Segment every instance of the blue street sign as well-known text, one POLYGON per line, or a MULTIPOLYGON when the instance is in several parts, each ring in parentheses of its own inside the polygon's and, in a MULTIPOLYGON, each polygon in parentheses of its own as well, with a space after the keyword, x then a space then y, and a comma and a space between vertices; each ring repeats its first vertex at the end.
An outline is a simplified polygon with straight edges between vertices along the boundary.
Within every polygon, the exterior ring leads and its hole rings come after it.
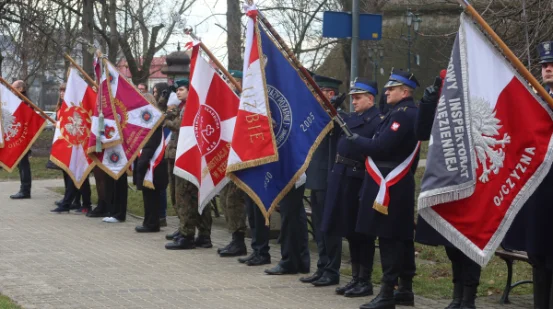
MULTIPOLYGON (((345 12, 325 11, 323 17, 323 37, 342 38, 350 38, 352 34, 352 14, 349 12, 345 12)), ((376 14, 360 14, 359 25, 359 40, 380 40, 382 36, 382 15, 376 14)))

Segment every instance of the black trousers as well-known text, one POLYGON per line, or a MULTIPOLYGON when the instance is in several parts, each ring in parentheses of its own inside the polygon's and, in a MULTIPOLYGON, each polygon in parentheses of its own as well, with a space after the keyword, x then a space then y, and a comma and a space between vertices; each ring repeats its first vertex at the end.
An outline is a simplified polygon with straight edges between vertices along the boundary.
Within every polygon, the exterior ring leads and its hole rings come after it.
POLYGON ((529 253, 528 256, 533 268, 534 297, 534 308, 539 309, 553 309, 553 272, 547 264, 547 256, 543 255, 537 255, 529 253))
POLYGON ((144 215, 143 226, 149 228, 153 228, 155 229, 160 227, 159 215, 160 201, 159 197, 162 190, 154 190, 147 188, 143 188, 142 191, 144 206, 144 215))
MULTIPOLYGON (((99 167, 95 167, 93 170, 94 176, 96 183, 96 189, 98 198, 98 202, 97 207, 92 210, 93 213, 108 213, 108 205, 106 189, 107 187, 105 182, 112 178, 99 167)), ((113 188, 109 188, 109 190, 113 190, 113 188)))
POLYGON ((446 246, 445 248, 447 255, 450 260, 452 264, 453 279, 453 283, 462 282, 464 286, 477 287, 479 284, 481 272, 481 267, 476 263, 468 257, 461 251, 458 248, 446 246))
POLYGON ((326 190, 311 190, 310 198, 312 213, 311 217, 313 225, 314 233, 318 251, 317 272, 329 277, 339 277, 339 272, 341 264, 342 238, 339 236, 333 236, 321 231, 324 212, 326 190))
POLYGON ((18 164, 19 173, 20 177, 20 192, 26 195, 30 195, 31 191, 32 178, 29 157, 29 153, 31 152, 27 152, 22 158, 18 164))
POLYGON ((406 280, 411 280, 415 275, 416 271, 414 247, 414 240, 402 240, 379 238, 379 245, 383 275, 382 282, 391 285, 397 284, 399 278, 406 280))
POLYGON ((280 203, 281 225, 281 232, 280 236, 281 244, 281 260, 279 263, 281 267, 289 271, 306 273, 310 271, 310 257, 308 245, 308 239, 307 218, 303 202, 305 186, 298 188, 293 188, 283 199, 280 203))
POLYGON ((63 174, 65 186, 65 191, 64 196, 62 200, 62 205, 59 207, 68 208, 74 203, 80 203, 81 195, 83 200, 83 206, 91 206, 91 190, 89 181, 88 176, 82 185, 78 190, 73 181, 68 174, 64 170, 63 174))
POLYGON ((257 205, 252 201, 250 197, 246 195, 245 198, 245 206, 247 214, 249 226, 251 231, 251 244, 252 250, 261 256, 265 256, 270 257, 269 248, 270 250, 269 243, 270 231, 269 227, 265 225, 265 219, 261 211, 257 205))
POLYGON ((347 237, 350 252, 351 264, 358 264, 368 269, 372 270, 374 262, 375 246, 375 237, 363 234, 357 233, 353 233, 347 237))
POLYGON ((126 175, 122 175, 118 180, 114 180, 114 179, 110 177, 106 177, 106 180, 104 182, 106 193, 107 211, 108 209, 109 216, 113 217, 120 221, 125 221, 126 219, 127 204, 128 190, 128 181, 126 175))

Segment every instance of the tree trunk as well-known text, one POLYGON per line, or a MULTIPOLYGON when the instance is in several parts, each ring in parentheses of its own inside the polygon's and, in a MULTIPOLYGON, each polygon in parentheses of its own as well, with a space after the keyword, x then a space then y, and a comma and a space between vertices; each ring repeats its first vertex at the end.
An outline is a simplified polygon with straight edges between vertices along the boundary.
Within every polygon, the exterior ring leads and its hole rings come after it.
POLYGON ((109 4, 108 17, 108 22, 110 30, 110 39, 108 49, 108 60, 112 62, 115 66, 116 64, 119 44, 118 43, 118 36, 116 16, 116 11, 117 7, 116 4, 116 0, 110 0, 109 4))
POLYGON ((243 64, 241 46, 241 21, 240 0, 227 0, 227 11, 226 15, 227 19, 227 38, 228 60, 228 68, 234 70, 243 70, 243 64))
MULTIPOLYGON (((88 42, 94 43, 93 30, 93 21, 94 13, 93 4, 94 0, 83 0, 82 24, 83 32, 84 39, 88 42)), ((93 65, 93 55, 88 52, 86 46, 82 46, 82 53, 83 63, 82 63, 84 71, 90 76, 94 78, 93 65)))

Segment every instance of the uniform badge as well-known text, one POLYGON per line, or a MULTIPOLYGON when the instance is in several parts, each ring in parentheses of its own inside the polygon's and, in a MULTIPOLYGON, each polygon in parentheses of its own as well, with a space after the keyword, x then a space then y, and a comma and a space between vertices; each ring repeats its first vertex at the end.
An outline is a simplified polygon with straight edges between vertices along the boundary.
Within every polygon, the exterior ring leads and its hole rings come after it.
POLYGON ((392 129, 390 130, 397 131, 399 129, 400 125, 398 122, 393 122, 390 128, 392 129))
POLYGON ((543 44, 543 49, 544 47, 545 54, 550 54, 551 52, 551 44, 548 42, 547 42, 543 44))

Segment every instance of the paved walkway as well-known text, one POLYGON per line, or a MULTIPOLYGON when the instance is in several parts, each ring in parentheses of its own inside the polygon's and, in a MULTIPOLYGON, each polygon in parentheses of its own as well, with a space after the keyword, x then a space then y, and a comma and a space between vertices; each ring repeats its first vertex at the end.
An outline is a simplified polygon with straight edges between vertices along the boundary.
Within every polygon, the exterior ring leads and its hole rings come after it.
MULTIPOLYGON (((221 225, 214 226, 213 236, 214 248, 185 251, 168 251, 163 248, 165 232, 171 232, 176 226, 176 219, 170 218, 168 227, 162 233, 150 234, 136 234, 133 229, 140 221, 131 217, 124 224, 103 224, 100 219, 90 219, 81 215, 48 213, 59 196, 46 188, 61 186, 62 180, 33 181, 33 198, 29 200, 15 201, 9 199, 9 195, 17 191, 19 184, 12 182, 0 182, 0 293, 4 294, 26 308, 208 308, 212 309, 233 308, 307 308, 312 309, 335 308, 357 308, 370 298, 352 299, 336 296, 333 291, 335 287, 317 288, 298 282, 299 275, 283 276, 270 276, 262 274, 264 267, 250 267, 238 264, 234 258, 219 258, 215 250, 229 241, 229 235, 221 225)), ((499 306, 495 297, 478 300, 479 308, 531 308, 530 297, 515 297, 511 306, 499 306)), ((448 302, 416 298, 417 308, 443 309, 448 302)), ((273 266, 278 260, 278 246, 272 246, 273 266)))

